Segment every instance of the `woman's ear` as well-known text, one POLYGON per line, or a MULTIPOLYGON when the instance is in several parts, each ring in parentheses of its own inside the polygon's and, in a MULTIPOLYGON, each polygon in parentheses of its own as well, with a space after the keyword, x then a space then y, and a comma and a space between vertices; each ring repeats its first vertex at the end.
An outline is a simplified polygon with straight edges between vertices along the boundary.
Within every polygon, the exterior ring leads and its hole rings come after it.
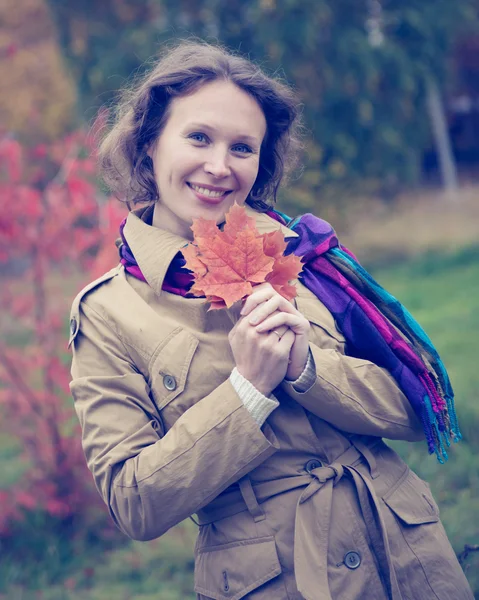
POLYGON ((148 156, 152 161, 156 150, 158 138, 156 138, 148 144, 145 144, 144 149, 145 152, 147 156, 148 156))

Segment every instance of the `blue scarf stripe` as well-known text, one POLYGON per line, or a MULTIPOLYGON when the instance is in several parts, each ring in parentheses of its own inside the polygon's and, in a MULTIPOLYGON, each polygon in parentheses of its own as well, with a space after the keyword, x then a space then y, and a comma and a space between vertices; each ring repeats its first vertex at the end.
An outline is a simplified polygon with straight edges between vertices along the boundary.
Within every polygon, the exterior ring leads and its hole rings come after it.
POLYGON ((336 248, 330 250, 331 253, 350 265, 358 274, 362 276, 366 283, 372 287, 377 295, 387 304, 391 306, 394 305, 397 309, 396 313, 400 311, 401 316, 398 315, 398 319, 396 324, 406 336, 408 334, 403 328, 401 317, 405 320, 407 324, 417 337, 421 343, 437 361, 437 365, 440 371, 441 379, 444 383, 445 388, 444 390, 447 396, 453 396, 452 387, 447 372, 439 355, 432 342, 424 330, 407 309, 391 294, 378 284, 370 274, 360 265, 356 262, 345 252, 336 248))

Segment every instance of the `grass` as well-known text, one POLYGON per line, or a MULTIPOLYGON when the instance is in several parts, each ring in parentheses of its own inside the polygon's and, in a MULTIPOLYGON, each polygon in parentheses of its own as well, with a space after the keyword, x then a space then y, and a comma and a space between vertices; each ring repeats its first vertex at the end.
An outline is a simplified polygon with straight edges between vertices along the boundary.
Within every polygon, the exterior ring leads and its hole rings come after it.
MULTIPOLYGON (((332 220, 336 227, 344 244, 354 250, 364 263, 382 264, 387 266, 422 257, 426 254, 453 254, 465 247, 476 245, 479 241, 479 186, 464 186, 454 198, 440 190, 432 189, 415 193, 410 192, 398 197, 392 204, 376 198, 356 198, 347 204, 347 210, 332 220)), ((327 221, 331 208, 325 207, 327 221)))
MULTIPOLYGON (((479 370, 476 365, 479 352, 479 246, 472 246, 446 255, 430 254, 420 259, 390 268, 372 268, 373 273, 377 280, 402 302, 422 325, 438 350, 448 370, 456 396, 456 407, 464 440, 450 448, 450 460, 444 465, 439 465, 433 456, 427 456, 424 444, 391 443, 419 475, 430 482, 434 494, 440 505, 442 519, 450 539, 457 553, 461 552, 466 544, 479 545, 479 466, 477 459, 479 440, 477 433, 479 422, 479 406, 476 401, 479 394, 479 370)), ((466 572, 475 592, 479 594, 479 558, 473 554, 466 563, 466 572)))
POLYGON ((36 586, 32 589, 31 582, 27 580, 25 565, 17 565, 17 572, 10 574, 15 577, 15 583, 3 588, 4 594, 0 593, 0 600, 90 600, 158 600, 194 600, 193 585, 193 549, 196 527, 189 521, 185 521, 166 534, 161 539, 146 543, 130 542, 125 546, 113 551, 78 557, 79 566, 77 571, 71 571, 61 580, 53 584, 48 579, 48 556, 44 560, 45 575, 43 583, 40 576, 36 586))

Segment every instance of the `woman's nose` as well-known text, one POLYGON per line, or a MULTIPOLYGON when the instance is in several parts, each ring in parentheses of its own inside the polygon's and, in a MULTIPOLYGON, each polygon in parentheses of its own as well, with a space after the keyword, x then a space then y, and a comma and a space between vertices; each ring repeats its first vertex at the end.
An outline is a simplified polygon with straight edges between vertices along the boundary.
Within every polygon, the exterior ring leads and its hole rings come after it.
POLYGON ((204 167, 206 172, 212 175, 216 178, 223 178, 229 176, 231 172, 228 161, 228 155, 222 151, 218 151, 211 155, 210 156, 204 167))

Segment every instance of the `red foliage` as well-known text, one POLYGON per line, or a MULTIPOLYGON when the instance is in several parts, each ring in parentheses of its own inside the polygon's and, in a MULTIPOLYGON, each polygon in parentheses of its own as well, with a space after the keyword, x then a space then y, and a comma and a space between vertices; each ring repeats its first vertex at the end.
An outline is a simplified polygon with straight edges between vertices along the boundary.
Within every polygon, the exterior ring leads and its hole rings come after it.
POLYGON ((9 274, 8 285, 0 286, 0 325, 8 325, 11 334, 2 336, 0 346, 0 431, 20 441, 25 470, 14 486, 0 492, 0 536, 8 535, 10 527, 31 511, 42 511, 60 519, 74 519, 84 528, 95 521, 95 527, 112 527, 87 469, 80 443, 79 427, 69 399, 69 359, 66 354, 67 324, 71 292, 62 292, 62 282, 76 273, 83 273, 85 282, 118 263, 118 255, 113 241, 118 237, 119 222, 126 212, 116 200, 103 198, 99 192, 94 178, 95 164, 90 138, 82 132, 76 132, 50 146, 43 145, 33 148, 24 148, 15 140, 7 137, 0 141, 0 268, 9 274), (29 339, 28 346, 19 347, 15 334, 29 339))

